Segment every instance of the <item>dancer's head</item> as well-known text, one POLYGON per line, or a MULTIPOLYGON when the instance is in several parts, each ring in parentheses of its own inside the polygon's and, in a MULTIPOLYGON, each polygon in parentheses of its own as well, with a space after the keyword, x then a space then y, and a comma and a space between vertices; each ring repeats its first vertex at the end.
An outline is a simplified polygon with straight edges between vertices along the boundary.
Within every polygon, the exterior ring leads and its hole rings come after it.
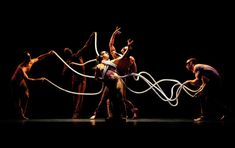
POLYGON ((71 49, 69 48, 64 48, 65 58, 67 59, 72 57, 73 53, 71 49))
POLYGON ((24 54, 24 61, 28 63, 31 59, 31 54, 27 51, 25 51, 24 54))
POLYGON ((101 51, 100 56, 102 59, 103 60, 108 60, 109 58, 109 53, 106 51, 101 51))
POLYGON ((198 63, 196 58, 189 58, 186 62, 186 68, 191 71, 193 70, 194 65, 198 63))

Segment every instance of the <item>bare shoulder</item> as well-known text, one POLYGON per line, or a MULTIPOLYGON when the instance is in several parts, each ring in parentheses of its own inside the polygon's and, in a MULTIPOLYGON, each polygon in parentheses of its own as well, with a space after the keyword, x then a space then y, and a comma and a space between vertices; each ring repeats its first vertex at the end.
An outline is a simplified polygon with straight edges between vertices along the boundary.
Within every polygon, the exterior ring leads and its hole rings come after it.
POLYGON ((38 58, 33 58, 32 60, 31 58, 30 64, 33 64, 39 60, 38 58))
POLYGON ((104 65, 104 64, 101 63, 97 65, 98 70, 99 69, 103 69, 104 65))

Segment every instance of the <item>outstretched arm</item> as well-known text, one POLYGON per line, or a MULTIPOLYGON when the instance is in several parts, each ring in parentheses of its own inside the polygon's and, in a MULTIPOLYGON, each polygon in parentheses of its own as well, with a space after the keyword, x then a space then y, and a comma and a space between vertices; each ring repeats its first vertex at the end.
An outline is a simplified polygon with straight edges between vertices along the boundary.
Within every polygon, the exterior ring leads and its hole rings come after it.
POLYGON ((23 68, 20 69, 22 74, 24 78, 25 79, 30 81, 34 81, 39 80, 43 81, 46 79, 44 77, 40 78, 32 78, 28 76, 25 69, 23 68))
POLYGON ((96 33, 92 32, 89 37, 88 39, 82 48, 75 53, 75 57, 77 57, 81 56, 86 49, 87 49, 88 45, 90 45, 91 44, 92 36, 96 33))
POLYGON ((24 68, 20 68, 21 72, 22 75, 24 79, 32 81, 35 79, 29 77, 26 72, 24 68))
POLYGON ((31 59, 31 62, 34 63, 39 61, 47 57, 48 56, 53 54, 53 52, 51 51, 48 52, 44 54, 41 54, 41 55, 35 58, 31 59))
POLYGON ((109 46, 111 56, 115 59, 119 57, 116 53, 116 49, 114 45, 116 35, 120 34, 121 33, 120 30, 121 28, 120 27, 116 27, 116 28, 112 35, 110 39, 109 46))

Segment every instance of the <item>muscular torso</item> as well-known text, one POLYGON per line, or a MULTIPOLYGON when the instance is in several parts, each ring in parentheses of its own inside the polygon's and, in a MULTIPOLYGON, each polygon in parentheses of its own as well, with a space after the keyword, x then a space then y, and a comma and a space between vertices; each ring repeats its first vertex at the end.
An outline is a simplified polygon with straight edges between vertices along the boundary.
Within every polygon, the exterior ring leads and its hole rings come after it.
POLYGON ((116 72, 116 68, 111 66, 109 66, 103 63, 101 63, 97 65, 96 74, 95 73, 96 77, 96 78, 101 77, 103 79, 116 79, 118 76, 116 72))
POLYGON ((131 67, 134 63, 134 59, 131 55, 130 57, 125 57, 119 60, 118 59, 118 58, 113 60, 116 62, 114 62, 117 66, 117 70, 119 74, 119 75, 123 75, 127 74, 131 72, 135 72, 135 70, 133 69, 131 69, 131 67))
POLYGON ((129 58, 125 58, 121 60, 120 60, 117 65, 117 69, 120 74, 120 75, 125 74, 127 74, 130 66, 131 66, 131 64, 129 58))
POLYGON ((26 77, 24 76, 24 72, 27 76, 27 74, 30 70, 33 64, 33 62, 29 62, 28 64, 22 63, 19 65, 15 71, 15 72, 12 77, 11 80, 13 85, 19 87, 23 89, 28 89, 27 86, 26 81, 26 77))

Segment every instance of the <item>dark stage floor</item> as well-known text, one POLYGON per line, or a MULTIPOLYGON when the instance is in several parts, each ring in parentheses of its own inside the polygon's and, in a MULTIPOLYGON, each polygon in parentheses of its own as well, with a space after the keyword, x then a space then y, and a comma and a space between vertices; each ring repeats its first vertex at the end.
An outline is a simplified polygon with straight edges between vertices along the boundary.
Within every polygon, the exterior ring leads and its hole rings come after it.
POLYGON ((129 119, 125 122, 109 122, 104 119, 98 119, 94 120, 86 119, 40 119, 18 120, 2 120, 0 123, 1 138, 2 137, 11 143, 11 141, 16 140, 24 141, 27 140, 34 141, 39 144, 48 143, 57 144, 61 143, 71 144, 76 143, 78 144, 83 143, 96 146, 101 145, 110 147, 105 143, 108 141, 121 146, 125 143, 138 145, 138 143, 145 144, 157 144, 161 143, 165 145, 186 145, 185 140, 196 145, 200 146, 202 141, 204 143, 209 141, 214 143, 218 142, 228 146, 232 141, 230 135, 234 134, 234 120, 222 121, 207 121, 199 123, 195 123, 190 119, 166 119, 156 118, 152 119, 148 118, 142 118, 134 120, 129 119))

